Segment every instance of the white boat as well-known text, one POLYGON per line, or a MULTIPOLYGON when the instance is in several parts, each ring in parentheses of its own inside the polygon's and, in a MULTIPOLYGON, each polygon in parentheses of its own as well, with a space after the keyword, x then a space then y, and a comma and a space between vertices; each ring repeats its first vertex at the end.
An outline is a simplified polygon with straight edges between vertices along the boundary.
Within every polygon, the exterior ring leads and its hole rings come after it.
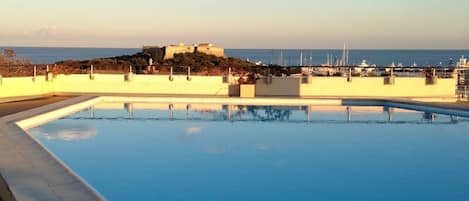
POLYGON ((370 68, 370 66, 367 62, 367 60, 362 60, 362 63, 360 64, 356 67, 354 69, 355 72, 358 73, 366 72, 367 73, 371 72, 375 70, 375 68, 370 68))
POLYGON ((467 59, 468 58, 465 58, 464 54, 460 59, 456 66, 457 67, 469 67, 469 63, 467 59))
POLYGON ((330 76, 336 74, 338 72, 337 68, 331 67, 316 67, 316 69, 315 67, 313 71, 312 69, 312 74, 318 76, 330 76))
POLYGON ((357 66, 363 68, 369 67, 369 64, 367 64, 367 60, 362 60, 362 63, 359 65, 357 66))

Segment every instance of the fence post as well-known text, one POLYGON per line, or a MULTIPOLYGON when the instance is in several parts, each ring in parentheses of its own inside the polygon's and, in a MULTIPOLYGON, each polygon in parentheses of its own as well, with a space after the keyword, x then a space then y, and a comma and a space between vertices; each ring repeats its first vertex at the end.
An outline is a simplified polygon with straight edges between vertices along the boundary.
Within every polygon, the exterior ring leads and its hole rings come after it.
POLYGON ((347 82, 352 82, 352 68, 349 67, 348 69, 347 82))
POLYGON ((128 82, 133 80, 133 68, 131 64, 129 67, 129 72, 126 74, 124 76, 125 81, 129 81, 128 82))
POLYGON ((432 68, 431 75, 428 77, 426 77, 426 85, 433 85, 437 83, 438 78, 436 74, 436 69, 434 68, 432 68))
POLYGON ((232 83, 232 68, 231 65, 228 69, 227 83, 232 83))
POLYGON ((191 81, 191 68, 189 67, 187 67, 187 80, 190 81, 191 81))
POLYGON ((37 73, 37 67, 38 66, 34 65, 33 70, 33 81, 35 82, 36 81, 37 73))
POLYGON ((94 80, 94 67, 92 63, 90 67, 90 72, 89 76, 90 80, 94 80))
POLYGON ((49 65, 46 65, 46 81, 52 81, 53 76, 51 72, 50 71, 49 65))
POLYGON ((384 78, 385 80, 384 84, 387 85, 394 85, 395 80, 394 77, 395 79, 394 74, 394 70, 392 67, 390 70, 390 74, 389 76, 384 78))
POLYGON ((172 81, 174 80, 173 75, 173 65, 172 67, 171 65, 170 70, 169 80, 172 81))

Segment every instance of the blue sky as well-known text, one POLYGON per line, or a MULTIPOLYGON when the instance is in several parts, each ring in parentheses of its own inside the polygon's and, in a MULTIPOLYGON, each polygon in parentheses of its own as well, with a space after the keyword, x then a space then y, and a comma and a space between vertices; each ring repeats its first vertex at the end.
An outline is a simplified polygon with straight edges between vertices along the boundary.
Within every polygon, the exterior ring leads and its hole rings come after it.
POLYGON ((50 0, 33 1, 29 0, 2 0, 0 8, 0 46, 49 46, 72 47, 139 47, 144 44, 159 44, 209 42, 231 48, 340 48, 345 41, 351 48, 381 49, 469 49, 469 1, 465 0, 334 0, 291 0, 285 1, 251 0, 121 0, 82 0, 78 1, 50 0))

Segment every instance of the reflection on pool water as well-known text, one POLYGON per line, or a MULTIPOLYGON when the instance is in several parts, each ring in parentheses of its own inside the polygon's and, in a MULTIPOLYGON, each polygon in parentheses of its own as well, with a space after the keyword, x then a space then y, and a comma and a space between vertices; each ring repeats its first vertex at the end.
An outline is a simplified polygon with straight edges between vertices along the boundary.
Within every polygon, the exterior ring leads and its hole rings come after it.
POLYGON ((469 122, 466 118, 393 108, 352 106, 246 106, 194 104, 100 103, 91 108, 28 131, 109 200, 298 200, 392 200, 469 200, 469 122))

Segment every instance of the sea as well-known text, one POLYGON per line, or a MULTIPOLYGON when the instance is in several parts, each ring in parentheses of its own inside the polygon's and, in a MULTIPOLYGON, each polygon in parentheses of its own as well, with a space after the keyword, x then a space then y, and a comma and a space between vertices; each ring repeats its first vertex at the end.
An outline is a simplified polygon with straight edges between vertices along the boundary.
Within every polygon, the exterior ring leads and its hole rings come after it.
MULTIPOLYGON (((445 66, 458 61, 461 56, 465 55, 469 56, 469 50, 355 50, 351 49, 349 59, 351 65, 357 65, 361 63, 365 60, 370 65, 374 64, 378 66, 388 66, 393 63, 396 65, 401 64, 405 66, 411 66, 415 64, 419 66, 445 66)), ((277 64, 289 66, 297 66, 320 65, 326 63, 328 55, 333 61, 340 60, 342 56, 342 50, 336 49, 226 49, 225 54, 229 57, 234 57, 253 62, 265 64, 277 64)), ((134 54, 142 50, 139 48, 66 48, 44 47, 0 47, 0 51, 6 48, 11 48, 15 50, 18 58, 25 58, 29 59, 36 64, 49 64, 65 60, 83 60, 97 58, 110 57, 134 54)))

